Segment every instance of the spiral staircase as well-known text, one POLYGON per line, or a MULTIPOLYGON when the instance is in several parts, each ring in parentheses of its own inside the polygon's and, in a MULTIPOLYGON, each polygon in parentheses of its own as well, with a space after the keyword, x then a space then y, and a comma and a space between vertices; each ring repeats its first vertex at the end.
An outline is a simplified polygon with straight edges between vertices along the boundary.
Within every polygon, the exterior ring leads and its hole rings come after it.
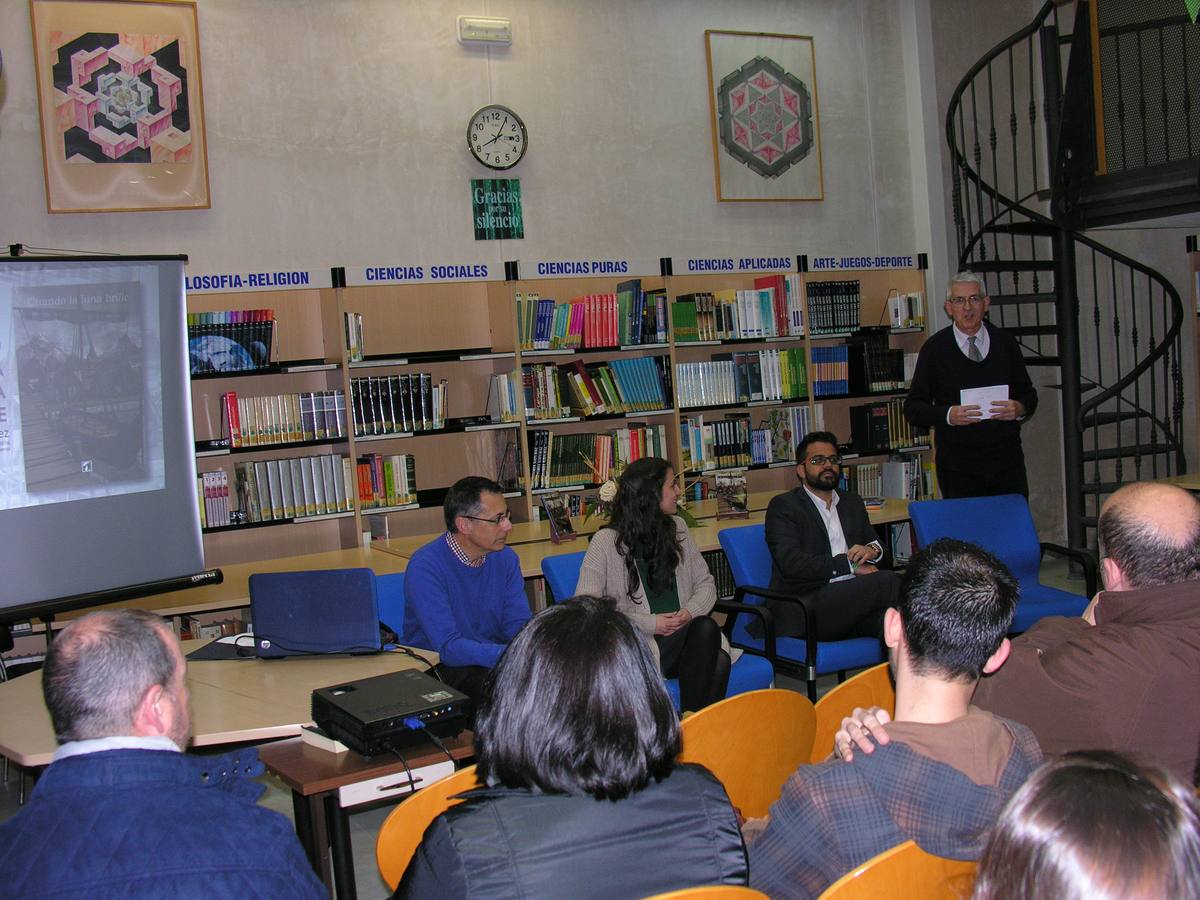
POLYGON ((1182 473, 1186 466, 1182 444, 1183 384, 1180 352, 1184 308, 1176 289, 1162 274, 1084 233, 1084 229, 1200 209, 1196 156, 1200 156, 1200 138, 1179 140, 1176 131, 1192 127, 1186 78, 1183 89, 1186 112, 1168 87, 1174 31, 1187 17, 1172 16, 1119 23, 1097 33, 1088 1, 1074 5, 1074 24, 1064 36, 1058 5, 1048 1, 1029 24, 994 47, 967 72, 952 96, 945 123, 952 165, 952 196, 959 267, 982 274, 992 300, 989 318, 1019 339, 1028 365, 1057 368, 1063 415, 1067 543, 1075 547, 1094 546, 1096 518, 1103 499, 1124 483, 1182 473), (1093 63, 1100 60, 1105 97, 1096 96, 1093 63), (1158 63, 1150 77, 1142 58, 1156 55, 1158 63))

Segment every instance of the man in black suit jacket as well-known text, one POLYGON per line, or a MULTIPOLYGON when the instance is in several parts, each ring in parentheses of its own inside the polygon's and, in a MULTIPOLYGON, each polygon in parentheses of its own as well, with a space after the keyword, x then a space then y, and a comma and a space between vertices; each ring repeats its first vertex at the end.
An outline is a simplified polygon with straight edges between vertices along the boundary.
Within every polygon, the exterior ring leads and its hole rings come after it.
MULTIPOLYGON (((771 500, 766 513, 765 537, 773 559, 770 589, 797 595, 807 595, 815 608, 818 640, 837 640, 858 636, 881 637, 884 611, 897 602, 900 580, 896 573, 881 568, 887 556, 870 523, 863 501, 858 495, 836 489, 841 471, 836 436, 828 432, 810 432, 797 446, 797 475, 802 485, 771 500)), ((797 603, 769 600, 765 603, 774 616, 779 636, 802 636, 805 629, 803 611, 797 603)))

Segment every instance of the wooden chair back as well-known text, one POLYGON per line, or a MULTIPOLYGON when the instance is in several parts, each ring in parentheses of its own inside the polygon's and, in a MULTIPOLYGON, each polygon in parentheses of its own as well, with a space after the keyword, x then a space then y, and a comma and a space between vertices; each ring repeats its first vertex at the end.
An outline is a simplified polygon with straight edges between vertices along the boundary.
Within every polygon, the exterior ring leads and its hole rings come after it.
POLYGON ((404 800, 388 815, 380 829, 376 843, 376 857, 380 874, 391 890, 395 890, 427 828, 439 814, 462 801, 449 799, 455 795, 478 787, 475 765, 471 765, 433 783, 404 800))
POLYGON ((816 726, 811 762, 823 762, 833 750, 834 737, 844 717, 850 715, 854 708, 879 706, 894 714, 895 706, 895 690, 892 683, 888 663, 883 663, 865 670, 832 689, 815 704, 816 726))
POLYGON ((755 900, 755 898, 768 898, 768 895, 748 887, 732 885, 709 885, 682 889, 654 895, 644 900, 755 900))
POLYGON ((911 840, 882 853, 843 876, 820 895, 820 900, 875 900, 880 897, 911 897, 926 900, 967 900, 972 893, 978 862, 950 860, 927 853, 911 840))
POLYGON ((748 818, 764 816, 780 794, 783 784, 799 765, 810 761, 816 714, 807 698, 793 690, 765 689, 740 694, 712 705, 684 719, 682 723, 683 750, 679 761, 703 764, 723 783, 732 802, 748 818))

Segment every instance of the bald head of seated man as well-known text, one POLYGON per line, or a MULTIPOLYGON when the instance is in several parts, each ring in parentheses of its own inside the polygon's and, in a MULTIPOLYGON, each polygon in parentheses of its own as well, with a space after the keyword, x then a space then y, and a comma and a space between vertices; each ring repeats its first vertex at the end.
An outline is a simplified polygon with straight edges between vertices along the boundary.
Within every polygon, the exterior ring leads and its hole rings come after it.
MULTIPOLYGON (((974 705, 1030 726, 1047 756, 1091 748, 1123 752, 1163 766, 1188 783, 1196 784, 1200 759, 1200 579, 1200 500, 1173 484, 1141 482, 1122 487, 1104 502, 1098 524, 1104 586, 1079 618, 1047 617, 1011 642, 1010 657, 998 671, 982 679, 973 698, 974 705)), ((846 720, 834 743, 838 752, 849 757, 856 750, 870 752, 873 739, 886 744, 887 713, 861 710, 846 720)))

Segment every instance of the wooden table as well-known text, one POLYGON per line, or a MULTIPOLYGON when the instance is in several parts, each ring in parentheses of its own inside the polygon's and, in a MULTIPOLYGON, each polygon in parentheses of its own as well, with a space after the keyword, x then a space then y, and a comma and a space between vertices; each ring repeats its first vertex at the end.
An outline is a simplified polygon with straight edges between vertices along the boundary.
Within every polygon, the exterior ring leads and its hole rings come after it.
MULTIPOLYGON (((188 661, 187 676, 195 747, 254 742, 298 735, 301 726, 311 722, 311 694, 315 688, 422 666, 410 656, 398 652, 367 656, 332 656, 267 660, 253 658, 213 661, 188 661)), ((40 670, 0 684, 0 754, 27 769, 49 765, 57 744, 42 694, 40 670)), ((183 641, 185 654, 205 645, 208 641, 183 641)), ((422 650, 422 655, 436 663, 438 655, 422 650)))
MULTIPOLYGON (((260 757, 268 769, 291 789, 297 834, 315 870, 327 886, 335 886, 337 898, 355 899, 356 889, 348 814, 362 807, 390 799, 401 798, 454 772, 455 764, 431 744, 422 744, 405 753, 406 766, 397 755, 365 758, 351 751, 336 754, 312 746, 297 737, 260 748, 260 757)), ((454 760, 468 759, 474 753, 472 732, 464 732, 457 737, 443 741, 454 760)))

